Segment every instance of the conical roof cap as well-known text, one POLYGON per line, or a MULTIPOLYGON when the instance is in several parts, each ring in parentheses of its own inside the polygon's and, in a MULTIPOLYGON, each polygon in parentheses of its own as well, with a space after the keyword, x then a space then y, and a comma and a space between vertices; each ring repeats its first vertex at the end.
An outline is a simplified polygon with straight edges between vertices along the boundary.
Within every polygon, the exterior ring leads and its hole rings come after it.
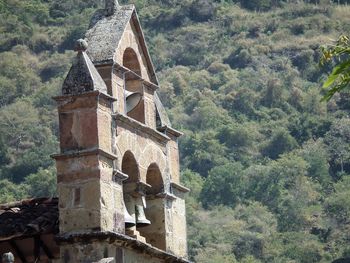
POLYGON ((85 52, 88 46, 86 40, 79 39, 76 44, 75 51, 77 51, 77 55, 73 62, 72 67, 71 67, 65 80, 62 87, 62 95, 76 95, 91 91, 98 90, 104 93, 107 93, 107 87, 105 83, 95 67, 88 56, 85 52))

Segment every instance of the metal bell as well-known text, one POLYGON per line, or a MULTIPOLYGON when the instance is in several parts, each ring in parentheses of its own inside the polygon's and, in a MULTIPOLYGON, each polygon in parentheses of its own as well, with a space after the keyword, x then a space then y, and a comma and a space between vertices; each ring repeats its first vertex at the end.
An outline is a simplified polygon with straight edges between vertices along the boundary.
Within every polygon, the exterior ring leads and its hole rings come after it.
POLYGON ((6 253, 5 252, 2 256, 2 261, 0 262, 7 263, 12 263, 16 262, 14 260, 14 255, 10 252, 6 253))
POLYGON ((143 205, 137 205, 135 206, 136 218, 136 223, 137 227, 142 227, 147 226, 151 224, 150 220, 149 220, 146 218, 144 210, 143 205))
POLYGON ((142 94, 138 92, 131 92, 126 90, 125 92, 126 100, 126 113, 128 113, 134 109, 140 102, 142 98, 142 94))
POLYGON ((136 225, 136 222, 134 217, 130 215, 126 208, 125 203, 124 206, 124 213, 125 227, 128 228, 132 227, 136 225))

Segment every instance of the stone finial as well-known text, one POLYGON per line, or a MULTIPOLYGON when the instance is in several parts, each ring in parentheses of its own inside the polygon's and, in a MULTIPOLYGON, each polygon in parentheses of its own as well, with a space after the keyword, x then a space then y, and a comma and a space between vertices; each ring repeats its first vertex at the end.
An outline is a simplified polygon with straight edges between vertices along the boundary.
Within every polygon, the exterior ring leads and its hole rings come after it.
POLYGON ((88 43, 83 39, 78 39, 75 44, 74 50, 78 52, 82 52, 86 51, 88 47, 88 43))
POLYGON ((10 252, 6 253, 5 252, 2 256, 2 263, 14 263, 14 255, 10 252))
POLYGON ((94 90, 98 90, 102 92, 107 93, 107 87, 104 81, 100 75, 92 62, 85 51, 87 50, 88 46, 87 41, 80 39, 76 41, 74 50, 78 52, 76 57, 73 62, 73 64, 67 75, 62 87, 62 95, 76 95, 94 90))
POLYGON ((105 8, 106 16, 110 16, 114 14, 114 13, 118 7, 119 5, 118 0, 105 0, 105 8))

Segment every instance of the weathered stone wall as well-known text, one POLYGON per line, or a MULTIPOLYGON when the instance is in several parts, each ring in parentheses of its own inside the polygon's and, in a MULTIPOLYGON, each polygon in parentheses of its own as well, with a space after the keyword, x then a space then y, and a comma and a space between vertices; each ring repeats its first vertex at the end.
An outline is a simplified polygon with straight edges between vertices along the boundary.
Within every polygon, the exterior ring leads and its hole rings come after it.
POLYGON ((124 219, 122 201, 122 191, 121 182, 113 180, 113 160, 117 158, 111 154, 112 148, 111 138, 112 136, 112 130, 111 101, 102 94, 97 92, 78 97, 71 96, 59 99, 60 138, 61 154, 56 156, 57 180, 58 186, 60 217, 60 232, 81 231, 96 229, 124 232, 124 219))
POLYGON ((116 112, 120 113, 125 114, 125 107, 124 88, 124 77, 123 72, 116 68, 113 68, 112 81, 112 85, 113 89, 112 90, 113 97, 117 98, 116 99, 114 110, 116 112))
POLYGON ((154 91, 150 89, 147 85, 143 85, 144 87, 144 94, 145 120, 145 124, 154 129, 156 129, 156 109, 154 101, 154 91))
POLYGON ((96 100, 96 96, 80 96, 82 97, 72 96, 68 99, 59 101, 58 109, 59 113, 60 141, 60 148, 62 153, 77 150, 87 149, 97 147, 98 143, 97 128, 97 116, 96 111, 97 105, 96 100), (88 129, 89 133, 86 132, 88 129))
POLYGON ((117 182, 113 181, 113 176, 112 161, 103 155, 95 154, 93 155, 82 156, 71 158, 57 159, 59 205, 60 213, 60 232, 63 233, 72 231, 76 232, 90 230, 115 231, 120 233, 124 233, 124 213, 122 200, 123 196, 121 182, 117 182), (61 165, 66 168, 60 169, 61 165))
POLYGON ((164 194, 160 196, 151 196, 147 198, 147 207, 145 211, 147 218, 151 221, 152 225, 138 229, 141 235, 146 238, 146 241, 155 246, 183 257, 187 255, 186 225, 185 204, 183 192, 174 189, 170 189, 171 177, 177 184, 179 180, 179 167, 177 142, 164 135, 160 134, 154 130, 152 132, 132 120, 126 118, 116 120, 117 131, 115 143, 116 155, 121 156, 118 160, 118 168, 122 170, 122 157, 127 152, 132 152, 136 160, 139 172, 139 180, 145 183, 150 181, 147 178, 147 170, 153 164, 157 165, 161 174, 164 194), (171 194, 172 190, 175 195, 170 199, 166 193, 171 194))
POLYGON ((112 144, 111 140, 112 136, 112 115, 111 102, 101 99, 99 99, 98 103, 97 112, 98 134, 98 148, 109 153, 113 152, 112 151, 112 144))
POLYGON ((140 234, 146 238, 146 242, 162 250, 167 251, 166 232, 167 231, 166 224, 167 221, 165 217, 166 217, 164 203, 164 198, 147 198, 147 209, 145 209, 146 217, 151 221, 152 225, 140 228, 140 234))
POLYGON ((169 168, 169 172, 171 177, 171 181, 175 182, 176 183, 180 183, 180 169, 179 156, 179 152, 177 138, 171 135, 168 136, 172 139, 168 142, 167 151, 168 160, 167 158, 169 168))
POLYGON ((96 67, 96 68, 104 81, 107 87, 108 94, 112 96, 114 96, 117 94, 113 93, 112 86, 112 65, 101 65, 103 66, 96 67))
MULTIPOLYGON (((105 89, 111 97, 98 92, 90 92, 76 96, 64 96, 58 99, 58 108, 60 123, 60 138, 61 154, 56 156, 60 219, 60 234, 79 233, 89 233, 93 231, 110 231, 114 233, 125 234, 124 213, 124 198, 129 212, 135 215, 135 209, 143 205, 142 200, 146 200, 145 215, 152 223, 142 229, 137 226, 127 229, 129 236, 137 239, 138 244, 145 241, 153 246, 181 257, 187 257, 185 205, 183 193, 187 190, 180 185, 180 171, 177 139, 180 133, 172 129, 159 132, 156 126, 155 84, 150 83, 151 76, 150 61, 146 59, 145 48, 136 19, 135 13, 126 26, 114 54, 114 64, 100 64, 97 68, 105 83, 105 89), (125 90, 142 93, 142 99, 135 111, 126 115, 125 90), (117 174, 128 174, 131 179, 123 184, 117 174), (139 76, 128 72, 132 68, 139 76), (130 164, 135 165, 134 169, 129 168, 130 164)), ((96 241, 61 246, 61 262, 96 262, 111 257, 117 262, 135 262, 156 263, 165 261, 129 248, 122 248, 112 242, 96 241)))
MULTIPOLYGON (((117 134, 115 142, 116 155, 119 156, 118 161, 118 168, 121 169, 122 165, 122 158, 127 151, 132 152, 136 159, 138 166, 140 174, 140 180, 146 183, 146 176, 148 167, 153 163, 157 163, 158 166, 163 177, 163 181, 165 182, 169 179, 165 176, 167 172, 166 151, 166 144, 153 136, 141 130, 135 122, 136 127, 131 126, 134 121, 130 120, 130 123, 126 123, 119 120, 117 120, 117 134)), ((162 135, 158 135, 164 140, 167 140, 162 135)))
POLYGON ((113 263, 159 263, 164 262, 164 260, 144 253, 130 249, 124 248, 114 244, 97 242, 93 242, 89 243, 73 244, 61 245, 61 259, 56 261, 63 263, 100 263, 104 262, 113 263))
POLYGON ((168 246, 168 251, 169 251, 181 257, 187 257, 187 240, 186 217, 186 211, 185 206, 184 193, 177 190, 173 188, 174 195, 177 197, 167 207, 167 213, 171 213, 171 215, 168 215, 168 220, 173 221, 168 225, 170 226, 167 230, 170 236, 171 234, 171 239, 168 246))
POLYGON ((138 38, 138 33, 137 35, 135 27, 133 24, 132 20, 130 20, 127 25, 124 31, 121 39, 115 53, 114 57, 114 61, 115 61, 121 65, 123 65, 123 57, 124 53, 127 48, 132 48, 135 52, 137 55, 139 63, 140 63, 141 77, 148 81, 150 81, 149 73, 147 63, 142 49, 138 38))
POLYGON ((131 250, 124 250, 124 263, 134 263, 138 262, 151 263, 160 263, 165 261, 160 259, 145 255, 146 254, 137 253, 131 250))

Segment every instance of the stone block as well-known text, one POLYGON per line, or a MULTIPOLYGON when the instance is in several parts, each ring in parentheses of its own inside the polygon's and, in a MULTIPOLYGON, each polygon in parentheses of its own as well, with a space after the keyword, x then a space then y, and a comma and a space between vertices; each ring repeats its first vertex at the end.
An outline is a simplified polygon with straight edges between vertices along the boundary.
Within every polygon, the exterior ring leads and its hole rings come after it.
POLYGON ((65 173, 59 173, 57 176, 57 182, 60 183, 72 183, 77 181, 81 181, 88 180, 94 178, 99 178, 100 176, 100 172, 98 167, 95 167, 95 169, 91 168, 92 169, 84 168, 80 169, 82 170, 77 171, 73 171, 65 173))
POLYGON ((94 209, 100 209, 103 205, 101 199, 98 197, 101 197, 103 189, 102 191, 101 187, 100 182, 99 180, 92 180, 83 183, 80 185, 81 189, 81 204, 84 208, 93 210, 94 209))
POLYGON ((64 233, 74 231, 80 231, 93 230, 100 229, 101 218, 101 214, 100 210, 96 209, 92 210, 92 209, 77 208, 71 209, 60 209, 59 217, 60 223, 60 233, 64 233))
POLYGON ((96 95, 87 96, 82 95, 84 96, 74 97, 70 97, 66 99, 68 100, 60 101, 58 103, 58 109, 59 113, 64 112, 71 112, 78 109, 78 110, 85 109, 95 109, 97 105, 97 100, 96 95))
POLYGON ((57 160, 56 164, 57 170, 59 174, 68 173, 74 172, 86 169, 90 169, 94 170, 94 168, 98 167, 99 163, 99 160, 97 155, 84 155, 82 156, 77 156, 59 159, 57 160))
POLYGON ((73 201, 72 187, 69 187, 60 183, 58 183, 57 187, 58 191, 59 201, 59 209, 71 208, 73 206, 72 199, 73 201))
POLYGON ((73 150, 80 150, 92 148, 97 147, 98 143, 97 124, 97 115, 95 111, 87 110, 80 110, 82 111, 67 112, 59 114, 60 138, 60 142, 61 152, 65 152, 73 150))

